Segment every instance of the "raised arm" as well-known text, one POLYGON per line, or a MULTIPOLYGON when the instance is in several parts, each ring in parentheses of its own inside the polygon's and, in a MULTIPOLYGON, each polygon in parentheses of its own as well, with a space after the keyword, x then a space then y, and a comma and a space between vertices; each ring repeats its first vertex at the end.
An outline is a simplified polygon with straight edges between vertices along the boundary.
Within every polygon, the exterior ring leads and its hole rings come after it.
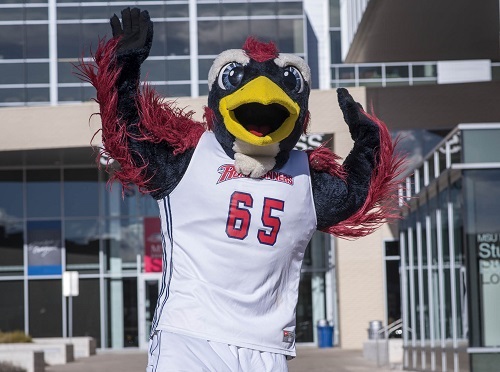
POLYGON ((352 150, 341 166, 337 164, 337 158, 329 149, 323 148, 309 152, 312 185, 318 224, 318 229, 340 237, 354 238, 367 235, 382 224, 388 218, 393 218, 397 216, 396 206, 393 201, 397 187, 397 177, 401 172, 404 159, 395 154, 394 144, 387 128, 381 121, 365 112, 359 103, 355 102, 346 89, 337 89, 339 104, 354 143, 352 150))
POLYGON ((133 182, 144 192, 148 192, 156 199, 166 196, 177 185, 186 169, 198 140, 204 130, 204 126, 191 119, 192 113, 175 107, 170 102, 165 102, 148 86, 140 87, 140 75, 141 65, 148 56, 151 48, 153 36, 153 24, 147 11, 127 8, 122 11, 122 22, 115 14, 110 21, 114 38, 106 42, 101 41, 94 57, 94 64, 84 62, 79 67, 82 77, 93 85, 96 89, 102 124, 102 138, 105 153, 119 162, 121 168, 112 175, 126 187, 133 182))

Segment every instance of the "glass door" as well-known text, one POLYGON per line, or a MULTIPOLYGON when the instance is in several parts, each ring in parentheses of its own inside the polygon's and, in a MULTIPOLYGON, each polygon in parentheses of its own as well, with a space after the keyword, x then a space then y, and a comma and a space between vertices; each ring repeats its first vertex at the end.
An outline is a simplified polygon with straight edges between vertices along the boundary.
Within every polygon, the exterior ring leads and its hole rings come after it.
POLYGON ((143 349, 147 349, 151 327, 157 302, 160 287, 161 273, 156 274, 144 274, 139 281, 139 309, 138 313, 139 319, 139 347, 143 349))

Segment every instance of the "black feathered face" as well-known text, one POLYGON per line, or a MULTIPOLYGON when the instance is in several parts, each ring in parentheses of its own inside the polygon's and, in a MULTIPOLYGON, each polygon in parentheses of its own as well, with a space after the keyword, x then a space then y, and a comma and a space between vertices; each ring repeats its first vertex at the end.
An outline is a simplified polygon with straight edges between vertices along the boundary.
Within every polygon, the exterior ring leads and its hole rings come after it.
POLYGON ((303 131, 307 113, 310 72, 309 68, 301 58, 290 54, 279 54, 277 58, 272 59, 262 62, 258 62, 252 59, 242 50, 229 50, 221 54, 214 62, 209 74, 209 98, 208 105, 216 115, 216 121, 214 131, 219 141, 226 148, 232 148, 235 139, 254 146, 261 146, 278 145, 281 150, 290 151, 295 145, 303 131))

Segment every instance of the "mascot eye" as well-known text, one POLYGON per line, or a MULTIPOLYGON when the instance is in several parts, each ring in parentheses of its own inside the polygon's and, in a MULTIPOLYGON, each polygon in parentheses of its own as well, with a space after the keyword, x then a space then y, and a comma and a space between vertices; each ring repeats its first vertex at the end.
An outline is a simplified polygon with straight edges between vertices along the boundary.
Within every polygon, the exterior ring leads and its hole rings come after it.
POLYGON ((243 67, 240 63, 232 62, 222 68, 218 78, 218 83, 219 87, 225 90, 229 90, 237 87, 241 82, 243 78, 244 72, 243 67))
POLYGON ((298 93, 302 93, 304 86, 304 81, 302 76, 298 69, 292 66, 287 66, 284 71, 283 76, 283 82, 286 88, 293 92, 298 93))

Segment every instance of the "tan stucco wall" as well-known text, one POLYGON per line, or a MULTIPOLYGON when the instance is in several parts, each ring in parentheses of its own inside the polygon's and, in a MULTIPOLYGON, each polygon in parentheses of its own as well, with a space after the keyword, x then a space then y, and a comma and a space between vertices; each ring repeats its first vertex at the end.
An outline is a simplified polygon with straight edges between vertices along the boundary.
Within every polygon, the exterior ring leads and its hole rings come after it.
MULTIPOLYGON (((32 149, 76 147, 84 147, 89 145, 92 137, 100 127, 99 116, 90 116, 99 110, 94 102, 82 103, 84 104, 52 106, 0 108, 0 151, 32 149)), ((344 123, 337 103, 335 90, 319 91, 315 90, 311 94, 310 102, 311 124, 310 132, 338 132, 347 133, 347 127, 344 123)), ((184 107, 195 112, 194 119, 202 121, 203 106, 207 104, 207 96, 197 98, 179 98, 175 100, 179 107, 184 107)), ((365 88, 352 88, 351 92, 355 98, 364 104, 365 98, 365 88)), ((341 149, 347 154, 350 143, 341 146, 336 140, 335 147, 341 149)), ((100 136, 98 133, 93 142, 95 144, 100 144, 100 136)))
MULTIPOLYGON (((384 320, 383 250, 383 239, 390 236, 389 230, 385 228, 368 237, 355 241, 336 240, 336 250, 339 310, 339 325, 341 348, 361 349, 363 341, 367 338, 366 329, 370 320, 384 320)), ((2 151, 75 147, 85 147, 90 145, 91 138, 100 126, 99 116, 90 116, 99 110, 94 102, 75 105, 64 105, 53 107, 0 108, 0 156, 2 151)), ((309 133, 334 133, 334 148, 336 153, 345 158, 352 147, 352 141, 338 105, 335 90, 313 91, 310 99, 311 125, 309 133)), ((178 106, 195 111, 194 119, 202 121, 203 107, 207 102, 206 96, 194 99, 188 98, 176 99, 178 106)), ((366 106, 366 90, 362 88, 351 88, 350 92, 358 102, 366 106)), ((93 140, 94 145, 100 145, 100 133, 93 140)))

